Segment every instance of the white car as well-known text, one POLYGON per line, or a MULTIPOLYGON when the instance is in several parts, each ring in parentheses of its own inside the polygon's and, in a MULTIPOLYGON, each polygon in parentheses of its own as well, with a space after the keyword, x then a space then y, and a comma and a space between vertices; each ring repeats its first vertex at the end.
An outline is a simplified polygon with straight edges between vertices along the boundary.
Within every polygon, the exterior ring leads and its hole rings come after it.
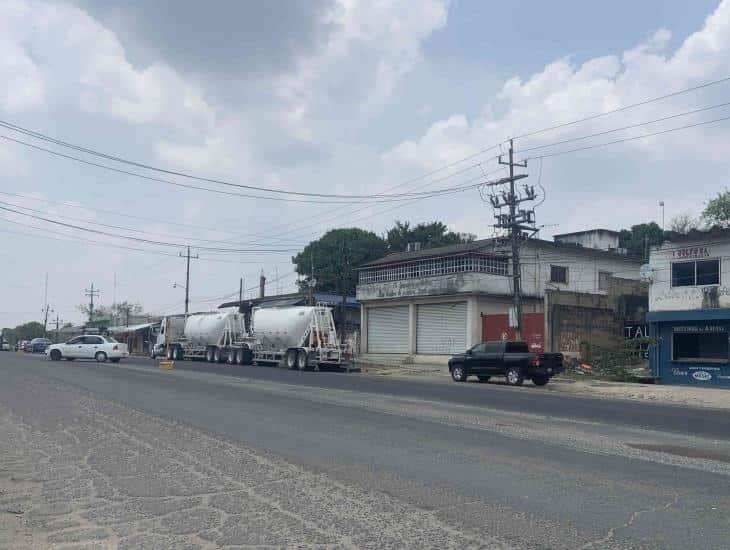
POLYGON ((46 351, 46 355, 52 360, 57 361, 63 359, 71 361, 75 359, 94 359, 99 362, 106 362, 107 360, 116 363, 121 359, 129 356, 127 345, 118 342, 109 336, 91 335, 83 335, 72 339, 65 343, 50 345, 46 351))

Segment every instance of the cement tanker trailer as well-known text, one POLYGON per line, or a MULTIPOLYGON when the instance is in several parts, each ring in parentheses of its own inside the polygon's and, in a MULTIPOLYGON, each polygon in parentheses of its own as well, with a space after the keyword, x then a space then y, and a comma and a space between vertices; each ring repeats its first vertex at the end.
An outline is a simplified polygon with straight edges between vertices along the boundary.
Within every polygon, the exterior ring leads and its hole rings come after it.
POLYGON ((257 363, 284 363, 288 368, 302 370, 329 366, 334 367, 342 366, 343 356, 339 343, 331 310, 325 306, 295 306, 291 307, 254 308, 252 316, 253 337, 257 340, 253 348, 253 360, 257 363))
POLYGON ((243 314, 237 313, 220 311, 216 312, 190 314, 185 320, 182 335, 170 342, 166 348, 166 355, 168 359, 178 360, 189 359, 199 359, 217 363, 226 362, 230 364, 250 364, 252 357, 251 348, 255 342, 245 331, 243 314))

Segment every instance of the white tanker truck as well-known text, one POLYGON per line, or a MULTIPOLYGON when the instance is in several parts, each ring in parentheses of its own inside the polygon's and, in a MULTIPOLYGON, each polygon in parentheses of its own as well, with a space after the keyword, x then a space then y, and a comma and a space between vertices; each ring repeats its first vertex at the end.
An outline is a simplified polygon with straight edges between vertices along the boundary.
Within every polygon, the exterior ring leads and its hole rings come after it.
POLYGON ((295 306, 276 308, 254 308, 252 312, 251 333, 246 333, 243 315, 239 313, 217 312, 192 314, 184 319, 184 327, 181 333, 174 334, 176 324, 167 318, 163 319, 157 342, 153 348, 157 354, 161 354, 163 349, 167 358, 175 360, 192 359, 202 359, 211 362, 226 362, 230 364, 279 364, 283 362, 288 368, 303 370, 311 367, 342 366, 343 358, 330 308, 323 306, 295 306))

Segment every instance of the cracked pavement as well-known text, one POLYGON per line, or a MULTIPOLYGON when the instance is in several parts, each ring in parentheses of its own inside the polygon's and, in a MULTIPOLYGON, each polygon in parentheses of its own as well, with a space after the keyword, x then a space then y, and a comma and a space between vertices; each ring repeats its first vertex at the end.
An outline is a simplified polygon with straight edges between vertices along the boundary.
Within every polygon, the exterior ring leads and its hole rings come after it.
POLYGON ((206 372, 160 371, 144 363, 116 366, 87 363, 61 364, 13 354, 1 354, 0 369, 0 548, 472 548, 730 548, 730 441, 592 422, 358 391, 322 388, 252 378, 243 380, 206 372))

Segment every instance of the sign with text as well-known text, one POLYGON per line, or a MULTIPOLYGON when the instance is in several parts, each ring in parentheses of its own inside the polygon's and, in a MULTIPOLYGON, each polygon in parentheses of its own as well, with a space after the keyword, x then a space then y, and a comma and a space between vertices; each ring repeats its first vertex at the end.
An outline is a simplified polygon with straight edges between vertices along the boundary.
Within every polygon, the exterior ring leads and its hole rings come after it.
POLYGON ((698 246, 694 247, 686 247, 673 250, 673 258, 684 259, 682 258, 691 259, 696 258, 709 257, 710 255, 709 247, 705 246, 698 246))

